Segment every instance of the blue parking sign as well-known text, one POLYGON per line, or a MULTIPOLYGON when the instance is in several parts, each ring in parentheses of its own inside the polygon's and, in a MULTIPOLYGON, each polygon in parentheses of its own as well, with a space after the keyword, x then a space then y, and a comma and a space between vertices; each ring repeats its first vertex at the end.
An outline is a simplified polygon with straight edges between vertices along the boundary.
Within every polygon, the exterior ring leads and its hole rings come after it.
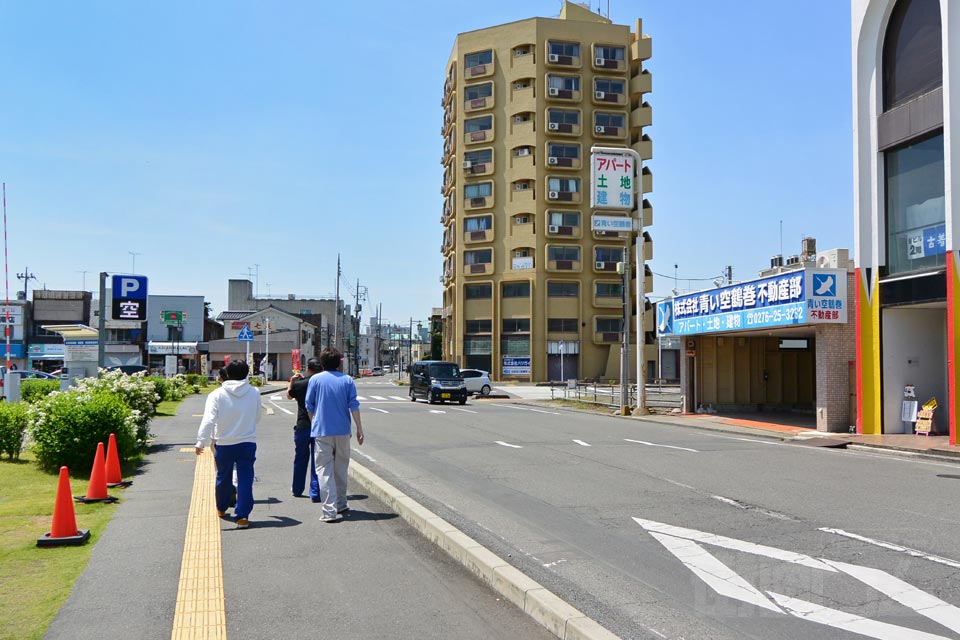
POLYGON ((147 276, 115 275, 111 279, 112 291, 112 320, 146 320, 147 287, 147 276))

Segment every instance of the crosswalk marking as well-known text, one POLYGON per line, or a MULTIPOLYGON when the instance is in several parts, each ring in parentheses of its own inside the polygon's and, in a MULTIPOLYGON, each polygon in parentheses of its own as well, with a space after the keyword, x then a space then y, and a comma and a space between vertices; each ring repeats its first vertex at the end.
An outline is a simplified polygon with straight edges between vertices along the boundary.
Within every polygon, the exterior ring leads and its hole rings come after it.
POLYGON ((367 399, 366 397, 362 396, 357 396, 357 400, 360 401, 366 401, 367 399))
POLYGON ((375 395, 371 395, 370 397, 375 400, 379 400, 382 401, 387 399, 386 397, 375 395))
POLYGON ((512 448, 524 448, 521 446, 512 444, 501 441, 495 441, 496 444, 507 447, 512 448))
POLYGON ((401 401, 409 401, 409 398, 407 398, 399 396, 389 396, 391 399, 401 401))
POLYGON ((589 447, 593 445, 591 445, 581 440, 574 439, 573 442, 585 447, 589 447))
POLYGON ((385 414, 389 414, 389 411, 384 410, 376 407, 369 407, 370 410, 380 412, 385 414))

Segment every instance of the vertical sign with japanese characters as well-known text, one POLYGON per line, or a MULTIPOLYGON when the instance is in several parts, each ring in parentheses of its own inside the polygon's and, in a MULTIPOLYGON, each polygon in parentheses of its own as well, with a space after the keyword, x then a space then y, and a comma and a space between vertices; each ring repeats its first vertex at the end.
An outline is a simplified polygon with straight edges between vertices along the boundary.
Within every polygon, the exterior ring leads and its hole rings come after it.
POLYGON ((114 275, 112 279, 112 320, 146 320, 147 287, 147 278, 143 276, 124 276, 114 275))
POLYGON ((592 152, 591 157, 591 206, 595 208, 625 210, 632 210, 634 206, 634 184, 636 167, 633 158, 627 155, 601 152, 592 152))

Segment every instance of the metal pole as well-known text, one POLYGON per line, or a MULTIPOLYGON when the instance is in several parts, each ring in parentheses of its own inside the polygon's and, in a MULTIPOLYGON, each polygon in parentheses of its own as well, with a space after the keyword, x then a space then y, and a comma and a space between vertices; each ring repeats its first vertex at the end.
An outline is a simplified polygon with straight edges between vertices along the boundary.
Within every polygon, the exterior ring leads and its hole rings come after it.
POLYGON ((107 273, 102 271, 99 275, 99 307, 98 330, 98 368, 103 368, 105 360, 105 317, 106 307, 105 298, 107 273))
POLYGON ((629 387, 629 351, 630 307, 629 284, 629 246, 623 249, 622 290, 622 309, 623 315, 622 324, 620 377, 621 375, 620 394, 620 409, 621 415, 627 415, 629 403, 628 399, 629 387))
POLYGON ((269 318, 265 316, 265 333, 266 337, 265 341, 266 357, 266 365, 264 373, 265 380, 270 381, 270 358, 269 345, 270 323, 269 318))

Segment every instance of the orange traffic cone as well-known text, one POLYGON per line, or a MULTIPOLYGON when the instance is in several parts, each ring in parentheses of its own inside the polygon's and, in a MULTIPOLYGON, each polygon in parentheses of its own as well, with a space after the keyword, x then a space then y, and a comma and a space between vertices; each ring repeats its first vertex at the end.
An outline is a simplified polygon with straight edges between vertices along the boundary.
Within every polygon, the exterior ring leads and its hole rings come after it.
POLYGON ((90 537, 89 530, 78 530, 77 528, 73 503, 71 499, 71 492, 68 468, 64 466, 60 468, 59 480, 52 522, 51 531, 45 534, 37 539, 37 546, 42 547, 77 545, 85 543, 90 537))
POLYGON ((79 502, 85 503, 100 502, 114 502, 118 500, 117 498, 107 494, 107 485, 105 475, 105 464, 103 442, 98 442, 96 453, 86 496, 74 497, 79 502))
POLYGON ((118 455, 115 434, 110 433, 107 448, 105 472, 107 487, 112 488, 120 487, 125 488, 131 485, 132 481, 123 481, 118 455))

